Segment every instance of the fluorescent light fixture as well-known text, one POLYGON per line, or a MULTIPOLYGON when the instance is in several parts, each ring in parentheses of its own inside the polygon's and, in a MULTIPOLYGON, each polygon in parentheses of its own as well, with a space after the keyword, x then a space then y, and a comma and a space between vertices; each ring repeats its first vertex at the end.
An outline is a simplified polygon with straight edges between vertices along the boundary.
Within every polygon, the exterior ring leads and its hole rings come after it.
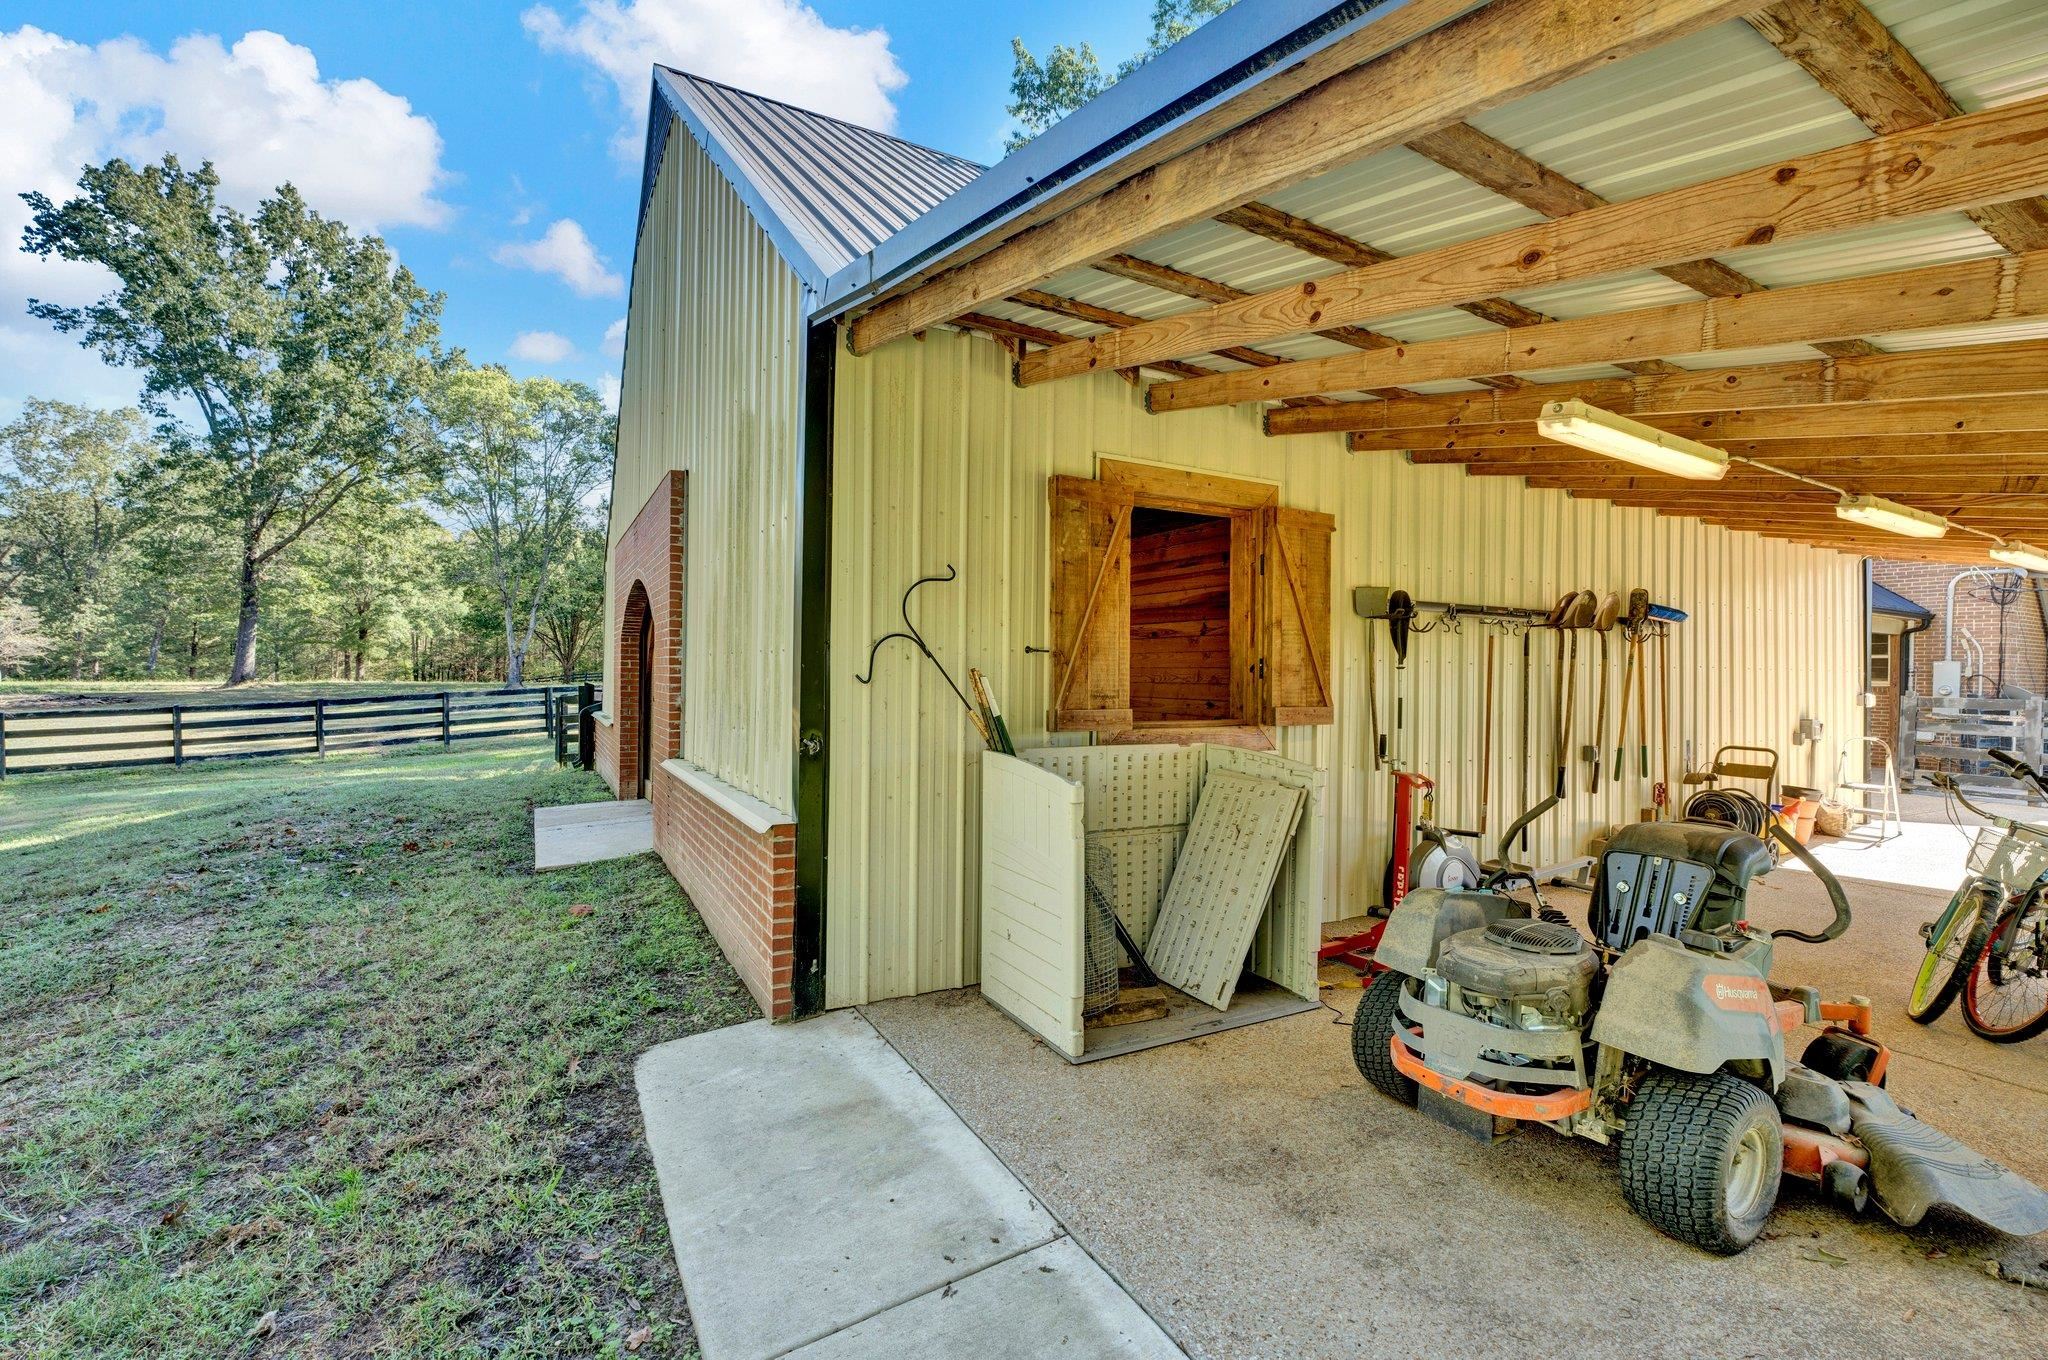
POLYGON ((2019 541, 2000 541, 1989 550, 1989 557, 2004 564, 2034 571, 2048 573, 2048 552, 2019 541))
POLYGON ((1871 495, 1854 495, 1844 494, 1836 506, 1836 515, 1842 520, 1904 536, 1930 539, 1943 537, 1950 526, 1947 520, 1938 515, 1871 495))
POLYGON ((1538 415, 1538 431, 1544 437, 1655 471, 1693 480, 1718 480, 1725 476, 1729 461, 1726 452, 1646 425, 1575 399, 1546 402, 1538 415))

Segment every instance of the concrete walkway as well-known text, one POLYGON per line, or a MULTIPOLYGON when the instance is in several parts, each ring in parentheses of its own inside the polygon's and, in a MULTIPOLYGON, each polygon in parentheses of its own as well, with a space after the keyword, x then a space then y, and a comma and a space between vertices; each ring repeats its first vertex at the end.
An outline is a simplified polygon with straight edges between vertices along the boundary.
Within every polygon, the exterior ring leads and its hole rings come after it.
POLYGON ((932 1356, 1180 1358, 1182 1353, 864 1018, 843 1011, 796 1025, 747 1024, 667 1043, 642 1056, 635 1075, 674 1247, 705 1360, 932 1356))
POLYGON ((651 852, 654 848, 651 804, 645 799, 608 801, 534 809, 535 870, 540 871, 651 852))

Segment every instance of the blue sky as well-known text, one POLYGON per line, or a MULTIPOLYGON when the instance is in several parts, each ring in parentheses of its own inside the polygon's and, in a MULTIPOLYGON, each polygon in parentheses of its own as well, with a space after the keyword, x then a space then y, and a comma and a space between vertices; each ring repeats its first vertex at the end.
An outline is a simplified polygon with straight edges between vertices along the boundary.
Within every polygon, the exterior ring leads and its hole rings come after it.
POLYGON ((1150 0, 1044 0, 1016 6, 883 0, 446 0, 402 8, 388 3, 187 3, 98 0, 88 5, 0 1, 0 160, 0 420, 31 395, 109 405, 134 400, 133 376, 107 370, 23 311, 29 295, 76 302, 97 293, 101 275, 35 261, 15 250, 25 214, 15 196, 29 187, 60 195, 84 160, 176 150, 188 163, 216 159, 228 197, 246 207, 286 174, 324 211, 383 234, 428 286, 446 292, 445 335, 477 360, 602 384, 618 367, 615 327, 625 312, 649 55, 988 163, 1001 155, 1012 34, 1042 53, 1053 41, 1091 40, 1109 65, 1143 43, 1150 0))

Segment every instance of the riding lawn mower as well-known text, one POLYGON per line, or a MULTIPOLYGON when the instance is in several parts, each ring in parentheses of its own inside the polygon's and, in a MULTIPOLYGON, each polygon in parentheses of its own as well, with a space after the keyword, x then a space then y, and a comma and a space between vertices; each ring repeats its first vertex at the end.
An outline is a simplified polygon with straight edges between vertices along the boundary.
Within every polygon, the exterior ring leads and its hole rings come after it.
POLYGON ((1823 1002, 1815 989, 1770 983, 1774 939, 1831 942, 1851 923, 1841 883, 1791 836, 1772 832, 1825 885, 1835 917, 1822 932, 1754 929, 1745 918, 1749 887, 1777 862, 1765 840, 1721 823, 1650 822, 1616 831, 1599 859, 1589 910, 1589 939, 1539 898, 1533 876, 1508 864, 1506 844, 1479 891, 1412 891, 1388 918, 1374 959, 1384 970, 1364 991, 1354 1019, 1353 1054, 1360 1072, 1380 1091, 1487 1142, 1528 1121, 1618 1147, 1623 1194, 1634 1211, 1667 1234, 1715 1253, 1741 1252, 1763 1231, 1786 1173, 1817 1181, 1829 1197, 1857 1213, 1869 1202, 1908 1228, 1939 1204, 2018 1236, 2048 1230, 2048 1193, 1912 1116, 1885 1091, 1889 1051, 1872 1037, 1870 1001, 1823 1002), (1825 1025, 1796 1062, 1787 1057, 1786 1034, 1802 1025, 1825 1025), (1506 891, 1519 877, 1537 898, 1535 908, 1506 891))

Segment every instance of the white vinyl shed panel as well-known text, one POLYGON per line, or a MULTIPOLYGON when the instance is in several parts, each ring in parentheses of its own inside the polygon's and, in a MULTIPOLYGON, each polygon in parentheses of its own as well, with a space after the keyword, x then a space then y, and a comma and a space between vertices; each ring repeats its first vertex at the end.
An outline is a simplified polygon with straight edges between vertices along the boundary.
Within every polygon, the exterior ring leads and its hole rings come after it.
POLYGON ((1083 787, 1017 758, 984 750, 981 827, 985 859, 981 971, 984 996, 1071 1059, 1081 1057, 1085 1044, 1083 1031, 1085 914, 1082 910, 1084 864, 1083 787))
MULTIPOLYGON (((1340 436, 1265 438, 1254 407, 1148 415, 1137 392, 1111 374, 1016 389, 1005 353, 987 340, 936 329, 861 358, 839 355, 834 442, 827 1003, 834 1006, 975 983, 980 959, 979 741, 932 664, 900 641, 882 650, 872 686, 854 682, 873 639, 900 626, 900 593, 917 576, 957 566, 960 580, 919 590, 913 616, 956 678, 971 664, 986 671, 1020 749, 1084 739, 1044 731, 1050 661, 1034 649, 1049 645, 1048 477, 1095 475, 1099 457, 1166 463, 1277 483, 1282 504, 1333 514, 1333 637, 1337 722, 1280 731, 1276 753, 1323 771, 1325 920, 1360 914, 1376 900, 1387 851, 1391 772, 1372 770, 1366 732, 1365 623, 1348 611, 1352 585, 1398 585, 1418 597, 1547 607, 1569 588, 1624 592, 1636 585, 1692 614, 1670 640, 1673 744, 1768 743, 1786 754, 1785 779, 1814 785, 1831 778, 1839 745, 1861 735, 1862 585, 1858 559, 1524 485, 1512 477, 1469 478, 1458 466, 1410 466, 1399 453, 1348 454, 1340 436), (1817 747, 1792 743, 1802 716, 1823 722, 1817 747)), ((1440 822, 1471 827, 1477 815, 1480 679, 1486 629, 1472 623, 1415 638, 1406 677, 1407 738, 1419 769, 1437 779, 1440 822)), ((1535 645, 1535 753, 1518 758, 1519 643, 1498 643, 1493 834, 1517 812, 1519 792, 1547 781, 1552 647, 1535 645)), ((1644 789, 1606 785, 1598 798, 1584 793, 1576 766, 1571 804, 1537 827, 1535 854, 1559 858, 1648 800, 1644 789)), ((1591 637, 1583 638, 1576 734, 1590 730, 1594 705, 1591 637)), ((1393 661, 1380 624, 1381 699, 1386 713, 1393 661)))
MULTIPOLYGON (((795 564, 794 486, 800 440, 804 326, 800 283, 731 186, 679 121, 672 125, 637 247, 629 305, 629 343, 623 371, 610 532, 614 546, 666 471, 684 470, 686 479, 681 756, 778 810, 792 808, 795 564)), ((605 664, 606 694, 616 694, 618 602, 630 582, 613 582, 608 554, 605 664)))

